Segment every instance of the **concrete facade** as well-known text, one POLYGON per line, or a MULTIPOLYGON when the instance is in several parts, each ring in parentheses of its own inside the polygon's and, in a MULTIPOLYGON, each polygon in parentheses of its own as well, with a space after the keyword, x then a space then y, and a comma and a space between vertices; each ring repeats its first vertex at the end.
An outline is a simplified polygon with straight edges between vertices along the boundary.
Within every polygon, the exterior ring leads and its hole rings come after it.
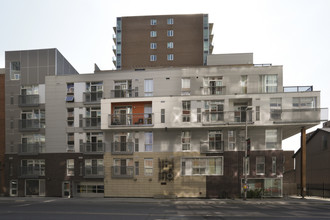
POLYGON ((136 69, 150 67, 183 66, 197 66, 206 65, 206 56, 212 53, 213 48, 212 43, 213 36, 212 31, 213 24, 209 24, 207 14, 192 14, 188 15, 163 15, 147 16, 117 17, 117 24, 114 28, 115 34, 114 41, 116 46, 114 49, 115 58, 114 63, 117 69, 136 69))

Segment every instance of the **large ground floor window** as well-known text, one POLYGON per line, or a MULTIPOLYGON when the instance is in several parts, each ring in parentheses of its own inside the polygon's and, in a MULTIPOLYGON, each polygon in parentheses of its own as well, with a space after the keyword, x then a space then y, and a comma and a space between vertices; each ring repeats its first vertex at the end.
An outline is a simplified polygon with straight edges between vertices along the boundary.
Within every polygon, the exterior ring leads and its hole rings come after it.
POLYGON ((28 196, 45 196, 45 180, 43 179, 28 179, 26 180, 25 181, 25 195, 28 196))
POLYGON ((223 158, 222 156, 220 157, 208 157, 188 158, 183 158, 181 164, 181 170, 182 176, 204 175, 223 175, 223 158))
MULTIPOLYGON (((280 178, 265 178, 263 179, 247 179, 248 191, 248 195, 253 195, 256 197, 261 197, 259 196, 268 197, 281 197, 282 195, 282 179, 280 178)), ((242 179, 242 194, 243 192, 243 185, 244 179, 242 179)))
POLYGON ((76 188, 76 192, 78 196, 103 196, 104 192, 104 184, 98 183, 77 183, 76 188))

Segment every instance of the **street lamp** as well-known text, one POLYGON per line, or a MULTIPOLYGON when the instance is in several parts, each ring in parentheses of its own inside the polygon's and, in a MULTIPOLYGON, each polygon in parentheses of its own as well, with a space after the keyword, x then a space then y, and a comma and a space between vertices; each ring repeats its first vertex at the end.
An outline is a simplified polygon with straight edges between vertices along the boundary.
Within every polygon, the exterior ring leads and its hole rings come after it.
MULTIPOLYGON (((245 142, 246 142, 245 149, 245 154, 243 162, 244 176, 244 183, 243 187, 244 191, 244 196, 243 200, 246 200, 247 196, 247 167, 248 149, 248 144, 250 144, 250 139, 248 139, 248 126, 247 121, 248 117, 247 116, 247 112, 254 110, 252 106, 247 106, 245 109, 245 142)), ((252 118, 251 116, 251 120, 252 122, 252 118)))

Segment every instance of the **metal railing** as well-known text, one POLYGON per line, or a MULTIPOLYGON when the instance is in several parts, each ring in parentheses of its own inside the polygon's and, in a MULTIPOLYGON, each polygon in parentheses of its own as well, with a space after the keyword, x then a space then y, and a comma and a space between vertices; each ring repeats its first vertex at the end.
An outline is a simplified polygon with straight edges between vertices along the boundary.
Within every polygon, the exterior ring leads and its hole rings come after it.
POLYGON ((112 173, 112 178, 133 178, 134 176, 134 167, 132 166, 113 166, 111 167, 112 173))
POLYGON ((85 104, 91 104, 100 103, 101 100, 103 96, 103 92, 101 91, 97 92, 84 92, 83 94, 84 100, 83 100, 85 104))
POLYGON ((105 143, 101 142, 91 142, 89 143, 84 143, 79 147, 82 149, 80 149, 82 153, 87 154, 104 154, 105 150, 105 143))
POLYGON ((85 173, 84 177, 87 178, 103 178, 104 176, 104 166, 88 166, 86 167, 85 165, 85 173))
POLYGON ((22 155, 37 155, 37 154, 45 152, 45 144, 43 143, 25 143, 23 144, 19 144, 19 154, 22 155))
POLYGON ((225 95, 226 93, 226 87, 224 86, 204 86, 203 89, 203 94, 206 95, 225 95))
POLYGON ((45 127, 45 119, 23 119, 19 120, 19 130, 22 131, 36 131, 40 129, 45 127))
POLYGON ((212 112, 203 112, 202 116, 202 123, 205 124, 214 124, 221 123, 219 124, 234 123, 232 124, 239 123, 252 122, 252 111, 214 111, 212 112))
POLYGON ((204 141, 206 142, 201 142, 200 145, 200 152, 203 153, 219 153, 223 152, 224 148, 224 141, 210 142, 204 141))
POLYGON ((32 107, 39 106, 39 95, 19 95, 18 105, 22 107, 32 107))
POLYGON ((111 95, 110 93, 111 98, 125 98, 136 97, 138 96, 137 91, 136 93, 134 89, 129 89, 131 90, 111 90, 111 95))
POLYGON ((101 127, 101 118, 99 117, 93 117, 89 118, 83 118, 83 128, 86 129, 100 129, 101 127))
POLYGON ((37 178, 37 177, 41 176, 45 176, 45 167, 43 166, 38 165, 36 166, 22 166, 20 167, 21 173, 21 177, 37 178))
POLYGON ((134 153, 134 142, 112 142, 111 154, 112 153, 114 155, 129 155, 134 153))
POLYGON ((287 87, 283 87, 283 91, 286 92, 312 92, 313 90, 313 86, 285 86, 287 87))
POLYGON ((109 123, 108 127, 123 126, 152 126, 153 124, 153 113, 142 113, 140 114, 110 114, 108 119, 109 123))

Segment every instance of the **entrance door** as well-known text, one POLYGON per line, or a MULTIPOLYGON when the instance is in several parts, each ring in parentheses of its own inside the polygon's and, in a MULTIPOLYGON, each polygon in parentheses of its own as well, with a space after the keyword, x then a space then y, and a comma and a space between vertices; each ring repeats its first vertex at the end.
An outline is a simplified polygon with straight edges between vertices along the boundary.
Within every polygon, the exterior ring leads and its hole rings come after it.
POLYGON ((63 182, 63 186, 62 195, 64 197, 70 197, 71 195, 71 187, 70 182, 66 181, 67 182, 63 182))

